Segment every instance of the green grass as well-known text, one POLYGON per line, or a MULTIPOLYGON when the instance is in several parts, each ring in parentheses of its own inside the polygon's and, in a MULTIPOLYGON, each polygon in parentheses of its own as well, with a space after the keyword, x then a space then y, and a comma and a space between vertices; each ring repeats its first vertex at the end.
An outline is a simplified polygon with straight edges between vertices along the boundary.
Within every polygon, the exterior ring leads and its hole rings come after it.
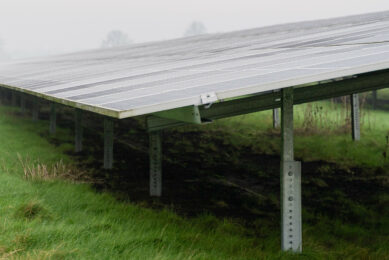
POLYGON ((379 90, 377 93, 377 97, 378 99, 389 100, 389 88, 387 88, 385 89, 379 90))
MULTIPOLYGON (((29 119, 8 115, 14 110, 9 108, 0 108, 0 153, 1 158, 0 179, 0 258, 33 259, 301 259, 384 259, 389 255, 388 222, 385 216, 372 215, 380 224, 369 226, 349 224, 322 216, 314 216, 309 212, 303 211, 304 254, 298 256, 279 252, 279 232, 278 225, 269 226, 259 220, 252 228, 248 229, 233 220, 219 219, 211 215, 206 215, 189 219, 178 216, 168 209, 157 211, 144 208, 138 205, 116 201, 109 193, 98 193, 87 185, 64 180, 28 181, 23 178, 23 168, 17 156, 18 152, 22 158, 29 158, 29 164, 34 165, 38 164, 52 165, 61 160, 71 165, 73 159, 64 154, 74 148, 67 142, 55 147, 47 141, 47 122, 33 122, 29 119)), ((353 144, 346 133, 338 139, 329 134, 324 136, 311 135, 304 139, 301 134, 296 138, 297 156, 314 160, 315 158, 339 160, 340 156, 345 155, 348 161, 355 155, 367 164, 379 166, 385 164, 378 157, 372 162, 364 156, 384 148, 376 141, 387 131, 388 121, 384 113, 377 112, 374 127, 371 131, 365 125, 361 144, 353 144), (312 149, 322 147, 313 141, 318 141, 329 146, 323 149, 337 149, 334 155, 320 150, 306 154, 303 148, 308 146, 312 149), (350 153, 344 154, 345 147, 334 148, 335 143, 352 148, 350 153), (368 150, 359 153, 359 148, 368 145, 368 150), (370 137, 366 137, 366 129, 375 134, 370 137)), ((235 133, 235 142, 258 142, 258 148, 271 153, 278 152, 277 138, 271 138, 265 142, 262 137, 273 133, 269 130, 270 114, 266 112, 221 121, 212 127, 223 128, 235 133)), ((70 134, 67 130, 59 129, 59 136, 65 140, 69 139, 70 134)), ((298 115, 302 113, 297 110, 298 125, 302 122, 298 115)), ((387 203, 389 198, 382 196, 383 203, 387 203)))

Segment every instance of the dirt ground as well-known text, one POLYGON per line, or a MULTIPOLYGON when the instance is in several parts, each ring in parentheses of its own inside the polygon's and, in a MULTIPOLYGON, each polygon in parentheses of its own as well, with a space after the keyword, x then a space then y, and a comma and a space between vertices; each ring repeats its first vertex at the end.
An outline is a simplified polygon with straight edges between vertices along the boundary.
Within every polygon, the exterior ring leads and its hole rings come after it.
MULTIPOLYGON (((253 146, 234 146, 224 141, 229 138, 229 134, 218 130, 191 130, 184 132, 172 129, 163 132, 163 196, 159 198, 150 198, 149 193, 148 160, 148 136, 144 128, 144 119, 128 119, 115 122, 114 170, 102 170, 103 146, 103 121, 101 116, 86 113, 84 119, 85 128, 84 133, 83 152, 77 154, 69 152, 78 161, 78 167, 85 170, 92 179, 96 190, 113 193, 117 199, 137 203, 146 207, 171 209, 181 215, 189 217, 207 213, 220 217, 235 219, 250 226, 258 220, 278 227, 280 212, 279 198, 280 188, 280 156, 257 154, 253 146)), ((377 202, 379 197, 388 187, 388 182, 383 169, 342 169, 335 165, 320 161, 318 162, 302 162, 302 198, 303 210, 312 215, 319 215, 359 223, 366 223, 367 213, 359 208, 372 208, 379 213, 389 206, 377 202)), ((74 129, 73 113, 71 109, 61 107, 59 111, 57 121, 59 126, 70 129, 74 129)), ((54 145, 63 142, 73 143, 73 139, 54 136, 48 138, 54 145)), ((40 119, 48 119, 49 106, 41 106, 40 119)), ((304 222, 315 221, 315 218, 305 218, 304 222)), ((41 133, 47 137, 48 133, 41 133)))

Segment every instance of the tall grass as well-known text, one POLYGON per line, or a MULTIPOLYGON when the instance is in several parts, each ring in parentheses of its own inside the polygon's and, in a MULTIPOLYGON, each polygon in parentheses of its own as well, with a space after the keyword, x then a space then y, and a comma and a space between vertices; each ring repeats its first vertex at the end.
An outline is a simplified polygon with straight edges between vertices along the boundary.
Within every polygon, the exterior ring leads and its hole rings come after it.
POLYGON ((65 164, 62 160, 49 165, 48 164, 40 163, 39 162, 35 163, 29 158, 23 158, 18 152, 17 154, 18 159, 23 170, 24 178, 27 180, 41 180, 45 181, 62 179, 64 180, 81 181, 85 182, 87 180, 92 180, 88 176, 85 171, 83 171, 76 167, 69 164, 65 164))

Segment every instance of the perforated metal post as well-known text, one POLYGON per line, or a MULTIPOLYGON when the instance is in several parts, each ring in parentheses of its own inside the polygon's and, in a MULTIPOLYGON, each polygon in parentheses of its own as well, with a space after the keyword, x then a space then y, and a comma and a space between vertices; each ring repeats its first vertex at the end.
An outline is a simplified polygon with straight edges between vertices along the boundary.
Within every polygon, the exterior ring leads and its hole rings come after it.
POLYGON ((33 100, 32 113, 32 119, 35 121, 37 121, 39 117, 39 100, 38 98, 34 98, 33 100))
POLYGON ((81 152, 82 150, 82 140, 83 135, 82 116, 82 110, 78 109, 76 109, 75 112, 75 152, 81 152))
POLYGON ((22 93, 20 97, 20 103, 21 113, 24 114, 26 113, 26 98, 25 94, 22 93))
POLYGON ((107 169, 112 169, 113 167, 113 130, 113 120, 105 117, 104 122, 104 168, 107 169))
POLYGON ((276 109, 273 109, 273 128, 279 128, 280 122, 279 116, 279 112, 278 108, 274 108, 276 109))
POLYGON ((301 202, 301 167, 299 162, 294 161, 293 128, 293 88, 287 88, 282 90, 281 119, 282 144, 281 165, 281 237, 281 247, 283 251, 302 252, 302 247, 301 202))
POLYGON ((150 167, 150 196, 154 196, 159 197, 162 195, 162 152, 161 131, 154 131, 149 133, 149 145, 150 167))
POLYGON ((359 102, 359 98, 358 94, 353 94, 350 96, 351 104, 351 115, 352 133, 352 137, 354 141, 359 141, 360 139, 360 121, 359 102))
POLYGON ((55 103, 51 103, 50 106, 50 134, 55 134, 56 130, 56 105, 55 103))

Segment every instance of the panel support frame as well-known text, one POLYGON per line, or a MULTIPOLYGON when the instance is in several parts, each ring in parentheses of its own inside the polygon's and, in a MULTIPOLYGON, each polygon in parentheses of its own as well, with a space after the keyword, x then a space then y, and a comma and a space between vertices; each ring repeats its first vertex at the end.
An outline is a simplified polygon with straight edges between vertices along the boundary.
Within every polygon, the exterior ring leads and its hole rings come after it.
MULTIPOLYGON (((308 86, 300 86, 294 88, 294 104, 300 104, 353 94, 358 93, 381 89, 388 88, 389 84, 389 71, 386 70, 377 72, 358 75, 341 80, 326 81, 312 84, 308 86)), ((202 105, 198 106, 199 111, 202 123, 207 123, 219 119, 277 108, 281 107, 281 91, 269 91, 261 94, 248 96, 237 99, 233 99, 215 103, 210 107, 202 105)), ((150 131, 158 130, 189 124, 186 122, 158 117, 152 115, 147 117, 147 124, 150 131)))

